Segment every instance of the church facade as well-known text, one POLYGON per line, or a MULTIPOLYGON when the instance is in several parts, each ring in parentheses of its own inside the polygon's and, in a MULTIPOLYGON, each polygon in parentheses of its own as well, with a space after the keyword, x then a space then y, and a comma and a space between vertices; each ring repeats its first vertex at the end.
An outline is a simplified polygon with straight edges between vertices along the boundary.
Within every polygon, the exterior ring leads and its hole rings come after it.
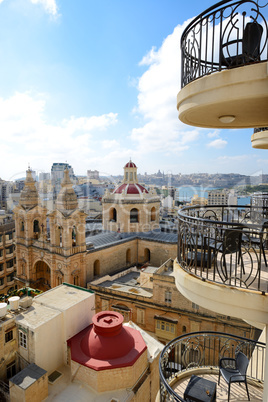
POLYGON ((18 286, 29 286, 43 290, 47 290, 59 285, 64 282, 84 287, 94 278, 113 273, 130 266, 148 263, 159 266, 169 258, 175 258, 177 241, 175 235, 167 240, 159 228, 159 218, 160 198, 153 192, 149 192, 137 182, 137 166, 130 160, 124 167, 124 181, 111 193, 106 192, 103 201, 103 224, 104 232, 100 234, 86 237, 86 214, 78 208, 78 201, 67 169, 65 170, 60 192, 57 197, 55 208, 51 213, 41 205, 30 168, 28 169, 24 188, 20 197, 19 205, 14 208, 14 216, 16 228, 16 249, 18 286))

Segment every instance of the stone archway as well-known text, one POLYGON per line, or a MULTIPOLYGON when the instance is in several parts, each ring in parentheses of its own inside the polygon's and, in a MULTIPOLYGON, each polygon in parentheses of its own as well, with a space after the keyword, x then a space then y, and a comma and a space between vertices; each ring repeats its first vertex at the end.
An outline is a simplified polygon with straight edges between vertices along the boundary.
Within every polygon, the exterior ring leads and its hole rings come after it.
POLYGON ((40 260, 36 262, 34 268, 35 278, 33 286, 40 290, 45 291, 51 288, 51 271, 49 266, 45 262, 40 260))

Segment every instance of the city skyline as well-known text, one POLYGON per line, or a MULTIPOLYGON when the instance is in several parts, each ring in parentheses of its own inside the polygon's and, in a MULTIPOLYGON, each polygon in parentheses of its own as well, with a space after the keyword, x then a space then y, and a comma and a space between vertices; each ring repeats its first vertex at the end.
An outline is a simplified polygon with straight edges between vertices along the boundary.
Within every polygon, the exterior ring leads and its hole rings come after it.
POLYGON ((126 162, 131 158, 139 168, 138 172, 152 174, 159 170, 174 174, 188 174, 196 172, 215 173, 235 173, 253 175, 267 172, 268 161, 264 150, 252 149, 250 139, 253 129, 230 130, 206 129, 187 126, 179 121, 176 106, 176 97, 180 87, 180 35, 192 16, 193 8, 197 13, 214 4, 211 0, 200 3, 195 0, 191 2, 191 7, 181 1, 137 1, 133 3, 118 0, 114 2, 102 0, 98 2, 80 0, 71 3, 54 0, 0 0, 0 34, 1 38, 0 61, 0 114, 1 158, 0 179, 14 180, 25 175, 28 165, 38 172, 48 172, 53 162, 68 162, 73 168, 77 175, 85 175, 88 169, 96 169, 107 175, 120 175, 126 162))

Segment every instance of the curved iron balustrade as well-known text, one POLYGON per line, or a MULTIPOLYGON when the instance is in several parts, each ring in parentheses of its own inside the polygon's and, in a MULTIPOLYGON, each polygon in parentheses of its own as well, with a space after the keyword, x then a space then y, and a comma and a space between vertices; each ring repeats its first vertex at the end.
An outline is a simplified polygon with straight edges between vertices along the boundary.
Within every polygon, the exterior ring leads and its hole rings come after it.
POLYGON ((268 131, 268 127, 264 127, 260 128, 254 128, 254 134, 259 132, 268 131))
POLYGON ((265 349, 266 344, 242 337, 219 332, 206 331, 208 332, 196 332, 178 337, 169 342, 162 351, 159 362, 160 382, 160 401, 177 401, 184 402, 183 395, 179 395, 174 391, 170 385, 171 381, 175 379, 181 373, 189 372, 189 379, 191 375, 191 369, 202 368, 207 368, 212 370, 217 374, 219 365, 219 361, 221 357, 235 358, 235 354, 240 350, 250 359, 250 364, 247 373, 247 377, 262 383, 264 379, 265 349))
POLYGON ((268 45, 267 47, 268 27, 267 23, 268 5, 267 0, 249 0, 235 1, 225 0, 216 4, 200 14, 187 26, 182 35, 181 40, 181 64, 182 68, 181 77, 181 87, 200 77, 228 68, 233 68, 252 63, 268 60, 268 45))
POLYGON ((214 282, 244 289, 256 290, 267 293, 267 280, 265 274, 268 263, 268 254, 266 258, 266 250, 268 246, 268 208, 253 206, 232 206, 220 205, 218 206, 195 206, 182 208, 178 214, 178 249, 177 260, 181 267, 188 272, 204 280, 209 280, 214 282))

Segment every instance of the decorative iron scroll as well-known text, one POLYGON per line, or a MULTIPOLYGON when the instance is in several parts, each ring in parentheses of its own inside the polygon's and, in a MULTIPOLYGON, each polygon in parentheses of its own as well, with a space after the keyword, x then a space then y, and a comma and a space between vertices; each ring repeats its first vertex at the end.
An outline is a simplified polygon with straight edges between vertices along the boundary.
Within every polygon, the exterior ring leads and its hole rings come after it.
POLYGON ((181 84, 182 88, 192 81, 203 76, 228 68, 233 68, 252 63, 268 60, 268 52, 267 39, 268 27, 267 23, 268 15, 268 3, 263 0, 255 0, 232 1, 222 1, 211 7, 202 13, 189 24, 184 31, 181 38, 181 84))

